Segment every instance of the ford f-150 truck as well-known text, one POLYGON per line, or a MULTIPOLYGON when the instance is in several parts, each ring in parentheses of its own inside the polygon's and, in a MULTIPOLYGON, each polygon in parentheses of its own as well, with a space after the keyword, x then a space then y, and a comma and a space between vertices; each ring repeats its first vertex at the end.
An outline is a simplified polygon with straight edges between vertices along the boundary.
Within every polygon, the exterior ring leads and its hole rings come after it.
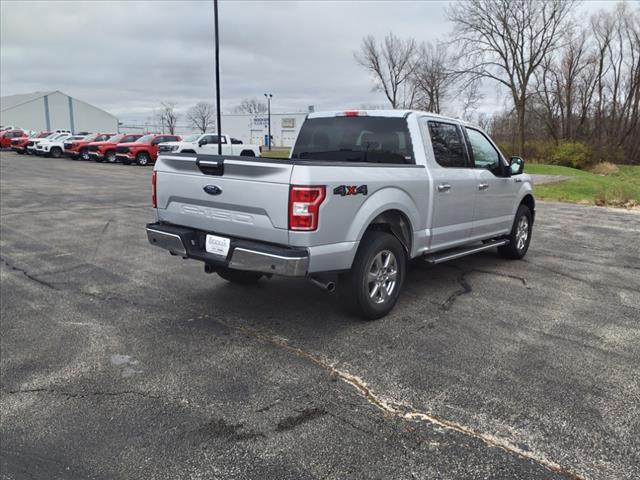
POLYGON ((116 148, 118 144, 134 142, 144 135, 140 134, 117 134, 104 141, 93 142, 88 145, 88 149, 90 158, 98 162, 101 162, 105 160, 110 163, 116 163, 116 148))
POLYGON ((311 113, 303 124, 289 159, 278 159, 171 153, 160 155, 152 176, 152 201, 157 220, 146 227, 149 242, 175 255, 199 260, 205 263, 205 272, 216 272, 226 280, 239 283, 257 282, 263 276, 279 275, 310 278, 328 290, 336 288, 350 310, 369 320, 385 316, 395 305, 406 277, 407 261, 419 257, 434 264, 497 247, 500 256, 520 260, 528 250, 535 212, 531 178, 523 173, 524 163, 520 157, 505 158, 491 138, 479 128, 458 120, 424 112, 395 110, 311 113))
MULTIPOLYGON (((214 154, 218 153, 218 134, 203 133, 205 134, 199 134, 191 135, 178 142, 171 142, 163 143, 159 148, 160 153, 168 152, 183 153, 214 154)), ((228 135, 221 135, 222 154, 227 155, 254 156, 260 156, 261 152, 261 147, 256 145, 239 144, 234 142, 228 135)))
POLYGON ((141 166, 145 166, 156 161, 158 154, 158 145, 165 142, 177 142, 181 140, 181 136, 165 134, 149 134, 139 138, 135 142, 121 143, 116 147, 116 159, 120 161, 125 165, 129 165, 134 162, 141 166))

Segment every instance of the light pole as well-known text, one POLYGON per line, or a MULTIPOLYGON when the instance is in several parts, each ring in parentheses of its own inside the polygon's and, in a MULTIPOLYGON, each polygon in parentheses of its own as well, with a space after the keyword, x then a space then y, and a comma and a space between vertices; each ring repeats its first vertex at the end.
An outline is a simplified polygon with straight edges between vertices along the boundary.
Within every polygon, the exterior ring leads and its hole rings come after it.
POLYGON ((220 80, 219 57, 219 38, 218 15, 218 0, 214 0, 214 17, 215 39, 215 68, 216 90, 216 104, 217 110, 216 114, 217 120, 218 146, 218 155, 222 154, 221 112, 220 99, 220 80))
POLYGON ((270 105, 273 95, 269 93, 269 94, 265 93, 264 95, 267 99, 268 105, 268 150, 271 151, 271 120, 271 116, 270 105))

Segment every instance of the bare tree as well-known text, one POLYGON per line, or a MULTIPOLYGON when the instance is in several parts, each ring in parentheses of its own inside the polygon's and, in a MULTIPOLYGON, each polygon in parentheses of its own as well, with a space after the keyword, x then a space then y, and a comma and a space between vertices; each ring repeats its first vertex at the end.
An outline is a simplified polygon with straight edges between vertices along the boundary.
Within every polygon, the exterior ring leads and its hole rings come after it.
POLYGON ((215 117, 216 113, 213 105, 205 102, 199 102, 188 110, 186 116, 192 127, 198 130, 202 133, 206 132, 215 125, 215 117))
POLYGON ((163 133, 167 132, 171 134, 175 134, 176 124, 177 126, 178 115, 175 109, 175 104, 171 102, 160 102, 159 110, 156 115, 159 124, 161 125, 163 133))
POLYGON ((267 105, 255 98, 245 99, 233 110, 237 113, 243 113, 253 115, 261 114, 267 112, 267 105))
POLYGON ((417 48, 415 40, 411 39, 402 40, 391 32, 379 44, 374 37, 370 35, 364 38, 359 52, 353 54, 358 63, 371 73, 374 80, 376 89, 383 91, 390 103, 392 108, 411 108, 414 104, 416 97, 416 90, 410 79, 415 69, 417 48))
POLYGON ((453 4, 448 11, 448 15, 455 25, 455 39, 461 48, 463 65, 461 71, 477 78, 488 78, 505 86, 510 92, 517 116, 518 126, 519 153, 523 155, 525 138, 525 118, 528 100, 531 94, 530 85, 534 74, 540 67, 544 59, 559 46, 561 37, 568 23, 568 17, 574 0, 559 1, 551 0, 469 0, 453 4))
POLYGON ((435 44, 427 43, 420 45, 417 51, 415 66, 411 79, 417 90, 417 106, 422 109, 436 113, 441 113, 443 103, 448 97, 456 76, 454 65, 455 59, 449 53, 446 44, 435 44))

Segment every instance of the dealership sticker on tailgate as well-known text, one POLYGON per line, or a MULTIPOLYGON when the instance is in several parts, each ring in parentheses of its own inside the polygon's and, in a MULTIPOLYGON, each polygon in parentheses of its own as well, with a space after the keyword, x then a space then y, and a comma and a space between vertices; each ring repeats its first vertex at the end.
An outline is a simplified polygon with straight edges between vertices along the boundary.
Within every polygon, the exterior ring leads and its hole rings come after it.
POLYGON ((228 253, 230 246, 230 239, 228 238, 221 237, 207 234, 206 239, 206 243, 205 247, 207 252, 210 253, 226 257, 228 253))

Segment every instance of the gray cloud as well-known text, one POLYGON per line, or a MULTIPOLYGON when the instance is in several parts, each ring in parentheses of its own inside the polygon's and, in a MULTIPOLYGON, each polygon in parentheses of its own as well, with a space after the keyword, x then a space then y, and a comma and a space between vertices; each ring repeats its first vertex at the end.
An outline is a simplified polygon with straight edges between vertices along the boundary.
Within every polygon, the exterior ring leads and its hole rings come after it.
MULTIPOLYGON (((125 120, 142 119, 149 116, 160 100, 175 102, 183 110, 197 102, 214 98, 213 7, 211 1, 75 1, 1 1, 0 63, 2 95, 57 89, 106 109, 125 120)), ((245 97, 261 97, 265 91, 274 93, 274 109, 278 111, 300 111, 311 105, 324 109, 357 107, 362 104, 386 104, 381 92, 373 92, 370 77, 354 62, 353 53, 364 35, 373 34, 381 37, 389 31, 421 41, 433 41, 446 38, 451 29, 445 14, 446 2, 330 1, 303 2, 225 1, 220 3, 221 58, 223 109, 231 110, 245 97)), ((499 101, 494 85, 486 86, 485 108, 493 108, 499 101)), ((591 1, 585 8, 590 11, 611 4, 591 1)))

